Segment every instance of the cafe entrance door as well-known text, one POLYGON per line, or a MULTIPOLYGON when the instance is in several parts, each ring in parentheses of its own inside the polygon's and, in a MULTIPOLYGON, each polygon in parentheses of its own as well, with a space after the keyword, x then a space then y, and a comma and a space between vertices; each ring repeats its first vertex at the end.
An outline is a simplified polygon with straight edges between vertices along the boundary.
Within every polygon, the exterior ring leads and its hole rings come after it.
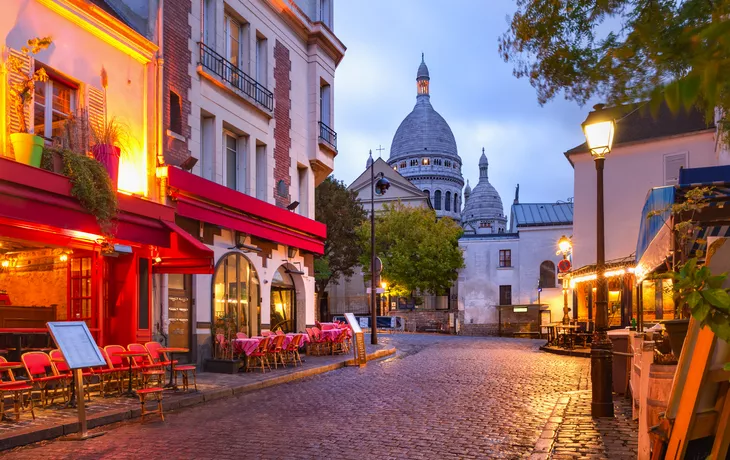
MULTIPOLYGON (((168 342, 170 347, 178 347, 192 349, 191 345, 192 333, 191 327, 192 315, 192 275, 174 274, 168 274, 168 317, 169 321, 168 332, 168 342)), ((175 353, 175 358, 181 361, 190 362, 191 358, 190 353, 184 354, 179 354, 175 353)))

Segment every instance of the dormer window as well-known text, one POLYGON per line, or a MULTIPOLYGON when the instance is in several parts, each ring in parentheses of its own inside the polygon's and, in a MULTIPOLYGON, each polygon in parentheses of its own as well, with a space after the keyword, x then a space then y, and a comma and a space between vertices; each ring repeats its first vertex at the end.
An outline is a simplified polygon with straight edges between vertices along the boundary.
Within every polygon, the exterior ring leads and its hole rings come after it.
POLYGON ((429 158, 423 158, 422 160, 422 164, 425 165, 429 165, 430 163, 430 162, 429 158))
POLYGON ((411 159, 410 162, 410 166, 418 166, 419 164, 419 163, 418 159, 411 159))

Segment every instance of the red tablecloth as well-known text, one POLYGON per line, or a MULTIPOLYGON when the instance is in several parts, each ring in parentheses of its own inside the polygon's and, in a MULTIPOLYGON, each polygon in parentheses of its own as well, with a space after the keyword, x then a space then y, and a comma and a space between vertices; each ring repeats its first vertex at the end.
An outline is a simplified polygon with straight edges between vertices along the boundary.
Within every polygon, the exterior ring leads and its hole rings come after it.
POLYGON ((249 357, 257 349, 259 344, 261 340, 254 338, 249 338, 247 339, 233 339, 232 342, 233 349, 235 354, 240 354, 242 353, 249 357))
POLYGON ((322 330, 321 333, 321 337, 326 340, 331 341, 335 341, 342 331, 343 330, 338 328, 336 329, 322 330))

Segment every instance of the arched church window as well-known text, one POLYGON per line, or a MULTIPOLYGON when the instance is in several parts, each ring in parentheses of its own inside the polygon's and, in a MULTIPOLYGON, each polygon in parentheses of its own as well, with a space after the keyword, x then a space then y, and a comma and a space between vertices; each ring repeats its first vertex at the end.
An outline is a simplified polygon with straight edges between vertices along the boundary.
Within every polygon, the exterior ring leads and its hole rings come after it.
POLYGON ((457 212, 458 212, 460 208, 458 206, 458 194, 454 194, 454 211, 457 212))
POLYGON ((418 166, 419 162, 418 159, 411 159, 410 162, 410 166, 418 166))
POLYGON ((426 190, 423 190, 423 194, 426 196, 430 198, 430 191, 428 189, 424 189, 426 190))
POLYGON ((451 165, 451 161, 449 160, 445 160, 444 162, 444 166, 446 167, 450 167, 451 165))
POLYGON ((556 288, 556 271, 554 262, 547 260, 541 263, 540 268, 540 287, 545 288, 556 288))
POLYGON ((422 164, 425 165, 429 165, 430 163, 430 159, 428 158, 423 158, 422 160, 422 164))
POLYGON ((441 210, 441 198, 442 194, 440 190, 436 190, 434 194, 434 201, 433 205, 435 210, 441 210))
POLYGON ((406 168, 406 165, 407 167, 406 161, 402 161, 399 166, 401 169, 406 168))
POLYGON ((442 160, 437 158, 433 160, 433 165, 436 166, 442 166, 442 160))
POLYGON ((445 194, 445 209, 446 211, 450 211, 451 209, 451 192, 449 191, 448 190, 445 194))

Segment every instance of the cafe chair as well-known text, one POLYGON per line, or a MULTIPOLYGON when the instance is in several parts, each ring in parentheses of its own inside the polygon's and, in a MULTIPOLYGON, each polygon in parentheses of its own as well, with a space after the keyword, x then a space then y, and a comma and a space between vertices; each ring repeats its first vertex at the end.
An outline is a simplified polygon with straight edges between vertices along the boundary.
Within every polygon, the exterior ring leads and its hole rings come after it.
POLYGON ((312 355, 320 355, 324 353, 329 345, 327 341, 321 337, 320 333, 315 333, 314 328, 305 328, 310 340, 307 346, 307 354, 312 355))
POLYGON ((150 384, 151 380, 156 380, 157 386, 162 386, 165 374, 161 364, 153 362, 152 358, 146 348, 140 344, 133 343, 128 345, 127 349, 132 352, 145 353, 145 356, 132 357, 132 366, 138 368, 138 372, 142 379, 142 388, 147 388, 150 384))
POLYGON ((268 351, 270 343, 270 337, 266 336, 259 343, 257 349, 247 356, 247 370, 261 369, 264 374, 267 366, 270 370, 270 365, 268 361, 268 351), (251 362, 252 358, 256 365, 252 365, 251 362))
POLYGON ((340 333, 332 343, 331 346, 331 352, 334 356, 335 353, 346 353, 349 351, 347 330, 342 328, 340 333))
POLYGON ((173 369, 174 381, 173 379, 174 386, 177 386, 177 378, 179 373, 182 380, 182 386, 184 391, 189 391, 189 373, 192 373, 194 389, 196 392, 198 391, 196 377, 196 366, 192 364, 187 364, 181 365, 173 364, 173 369))
POLYGON ((302 361, 299 352, 299 350, 303 337, 302 333, 294 335, 292 340, 286 348, 284 352, 287 361, 292 363, 296 368, 297 364, 302 365, 302 361))
POLYGON ((161 344, 155 341, 147 342, 144 346, 149 354, 152 362, 166 367, 172 364, 176 364, 178 361, 173 362, 169 360, 167 354, 159 352, 159 348, 163 348, 161 344))
MULTIPOLYGON (((98 376, 99 380, 99 389, 101 397, 105 397, 106 390, 110 385, 115 384, 120 395, 122 390, 121 379, 122 370, 118 369, 111 365, 109 356, 102 347, 98 347, 100 352, 106 363, 106 366, 99 366, 91 369, 94 375, 98 376)), ((120 360, 121 362, 121 357, 116 357, 120 360)))
MULTIPOLYGON (((5 402, 6 394, 10 394, 12 398, 15 416, 15 420, 18 421, 20 417, 20 412, 30 410, 33 420, 35 420, 34 408, 32 398, 32 385, 29 385, 27 381, 16 381, 12 369, 0 369, 0 419, 5 415, 5 402), (27 392, 27 403, 25 399, 27 392)), ((4 357, 0 356, 0 363, 6 363, 7 361, 4 357)))
POLYGON ((278 336, 284 336, 286 335, 283 330, 280 329, 275 332, 275 334, 278 336))
MULTIPOLYGON (((67 400, 70 396, 71 387, 73 384, 73 373, 66 362, 60 349, 54 349, 49 352, 49 356, 57 374, 64 376, 67 380, 66 390, 68 394, 67 400)), ((91 401, 90 390, 90 381, 94 374, 89 370, 82 370, 82 378, 85 388, 86 395, 89 401, 91 401)))
POLYGON ((283 350, 283 344, 287 336, 278 334, 273 337, 268 352, 272 357, 276 369, 278 369, 278 362, 281 362, 282 366, 286 367, 282 354, 283 350))
MULTIPOLYGON (((120 379, 120 395, 123 387, 125 376, 128 376, 129 366, 129 358, 116 355, 116 353, 128 351, 123 346, 119 345, 107 345, 104 349, 109 367, 119 371, 120 379)), ((133 372, 138 374, 139 370, 133 366, 133 372)), ((140 376, 137 375, 133 376, 133 380, 137 380, 140 376)))
POLYGON ((145 422, 143 418, 147 415, 159 414, 160 418, 164 421, 164 417, 162 405, 163 392, 163 388, 159 387, 152 387, 148 388, 137 389, 136 392, 140 400, 141 408, 141 423, 145 422), (146 404, 151 402, 156 402, 158 408, 154 410, 146 410, 146 404), (146 398, 151 395, 154 399, 149 402, 146 398))
POLYGON ((68 378, 57 374, 55 368, 46 353, 40 352, 28 352, 21 356, 26 372, 34 389, 40 393, 42 407, 47 407, 49 390, 54 389, 51 398, 50 403, 52 405, 60 388, 63 394, 68 384, 68 378))

